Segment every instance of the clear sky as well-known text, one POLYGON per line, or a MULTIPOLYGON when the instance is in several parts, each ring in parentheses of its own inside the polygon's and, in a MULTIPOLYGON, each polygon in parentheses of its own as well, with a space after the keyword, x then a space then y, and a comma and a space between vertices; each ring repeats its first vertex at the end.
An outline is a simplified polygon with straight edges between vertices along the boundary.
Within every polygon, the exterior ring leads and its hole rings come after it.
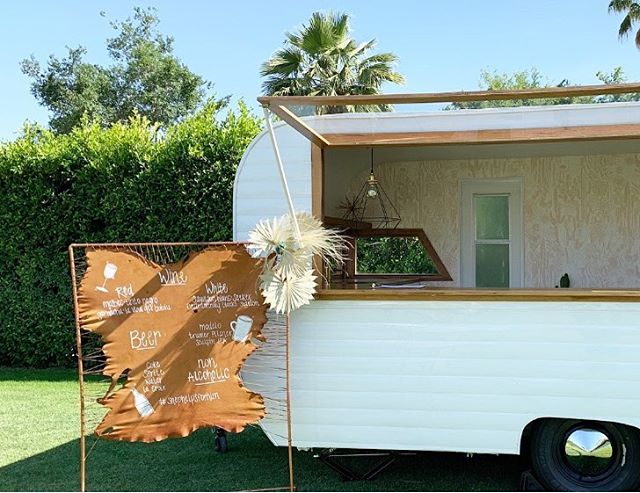
POLYGON ((554 84, 568 78, 572 84, 597 84, 595 73, 622 65, 629 81, 640 81, 640 55, 631 38, 621 42, 616 38, 621 16, 607 14, 608 0, 384 0, 320 0, 252 1, 158 0, 154 1, 74 0, 5 0, 0 5, 0 141, 14 138, 25 120, 47 123, 47 112, 38 105, 29 90, 29 80, 20 72, 19 61, 32 54, 44 62, 49 54, 66 55, 65 46, 85 46, 88 50, 87 60, 96 63, 108 63, 104 40, 113 33, 107 20, 99 15, 104 10, 109 19, 123 19, 131 15, 133 6, 156 6, 161 20, 160 29, 175 38, 175 52, 189 68, 215 84, 215 94, 242 98, 257 109, 255 98, 260 92, 259 66, 283 43, 285 31, 294 30, 316 10, 338 10, 351 14, 354 39, 361 41, 377 38, 377 51, 392 51, 400 57, 399 70, 408 80, 402 87, 388 87, 385 92, 423 92, 478 89, 481 68, 509 72, 536 67, 554 84))

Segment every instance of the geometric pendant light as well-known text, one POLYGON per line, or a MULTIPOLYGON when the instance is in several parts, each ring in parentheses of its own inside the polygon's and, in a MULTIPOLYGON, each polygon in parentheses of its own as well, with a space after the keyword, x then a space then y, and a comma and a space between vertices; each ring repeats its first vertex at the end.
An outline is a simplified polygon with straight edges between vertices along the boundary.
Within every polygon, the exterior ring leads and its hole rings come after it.
POLYGON ((354 207, 356 217, 355 219, 361 222, 367 222, 371 223, 373 228, 395 229, 401 221, 400 215, 388 196, 378 179, 375 177, 373 165, 374 161, 373 148, 371 148, 371 161, 370 174, 362 186, 358 194, 354 200, 356 207, 354 207))

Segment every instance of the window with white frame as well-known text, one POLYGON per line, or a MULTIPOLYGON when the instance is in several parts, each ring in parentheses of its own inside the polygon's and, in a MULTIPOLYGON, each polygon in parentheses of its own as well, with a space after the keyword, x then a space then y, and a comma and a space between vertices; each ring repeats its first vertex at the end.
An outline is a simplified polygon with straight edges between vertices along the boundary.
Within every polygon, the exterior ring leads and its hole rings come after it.
POLYGON ((463 287, 496 288, 522 287, 522 279, 522 188, 521 179, 503 179, 483 180, 464 180, 461 184, 461 278, 463 287))

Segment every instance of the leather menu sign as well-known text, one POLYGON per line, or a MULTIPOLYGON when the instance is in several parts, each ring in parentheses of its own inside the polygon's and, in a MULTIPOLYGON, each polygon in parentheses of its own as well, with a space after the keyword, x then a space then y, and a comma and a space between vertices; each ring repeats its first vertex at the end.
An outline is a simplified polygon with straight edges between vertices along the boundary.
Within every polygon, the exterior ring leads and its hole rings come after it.
POLYGON ((244 387, 239 375, 242 364, 257 347, 255 341, 263 340, 261 330, 266 320, 266 307, 258 288, 262 264, 247 253, 243 244, 221 244, 192 253, 185 260, 172 264, 158 265, 127 249, 93 248, 86 249, 87 269, 80 283, 78 294, 79 314, 81 327, 102 337, 105 360, 104 374, 112 379, 112 387, 99 402, 110 409, 94 432, 102 438, 147 442, 188 435, 199 428, 215 426, 234 432, 259 421, 265 414, 264 398, 244 387), (126 383, 116 390, 117 379, 126 373, 126 383))

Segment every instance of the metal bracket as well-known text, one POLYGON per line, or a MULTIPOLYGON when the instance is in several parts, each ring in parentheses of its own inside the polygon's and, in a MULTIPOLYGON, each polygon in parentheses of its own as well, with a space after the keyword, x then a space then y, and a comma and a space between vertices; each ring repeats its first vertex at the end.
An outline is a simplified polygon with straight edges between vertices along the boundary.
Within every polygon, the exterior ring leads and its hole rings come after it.
POLYGON ((363 451, 359 452, 347 451, 338 451, 330 449, 320 453, 317 457, 324 463, 339 474, 344 481, 369 480, 373 480, 397 460, 400 456, 412 456, 417 454, 413 452, 383 451, 363 451), (379 459, 375 464, 363 473, 356 472, 354 469, 346 465, 341 459, 355 457, 378 457, 379 459))

